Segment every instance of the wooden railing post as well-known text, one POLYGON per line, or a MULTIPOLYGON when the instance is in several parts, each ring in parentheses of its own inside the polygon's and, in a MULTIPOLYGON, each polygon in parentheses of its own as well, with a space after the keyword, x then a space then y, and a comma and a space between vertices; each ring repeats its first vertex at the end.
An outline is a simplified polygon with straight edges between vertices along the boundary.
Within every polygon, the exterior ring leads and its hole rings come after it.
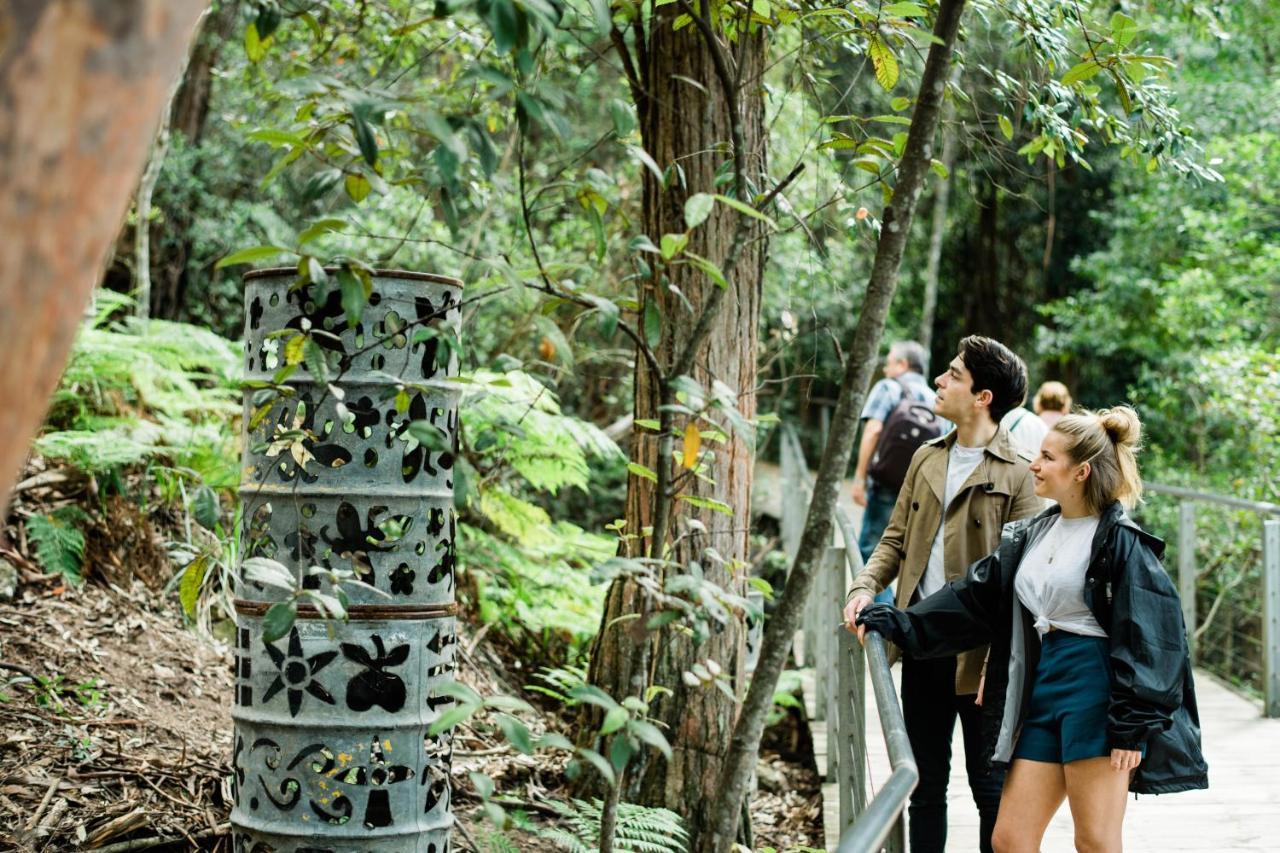
POLYGON ((1178 563, 1178 581, 1189 650, 1193 665, 1196 659, 1196 590, 1197 586, 1196 557, 1196 506, 1189 500, 1184 500, 1179 503, 1178 563))
POLYGON ((1265 716, 1272 718, 1280 717, 1280 519, 1266 519, 1263 525, 1263 550, 1264 624, 1263 635, 1265 716))

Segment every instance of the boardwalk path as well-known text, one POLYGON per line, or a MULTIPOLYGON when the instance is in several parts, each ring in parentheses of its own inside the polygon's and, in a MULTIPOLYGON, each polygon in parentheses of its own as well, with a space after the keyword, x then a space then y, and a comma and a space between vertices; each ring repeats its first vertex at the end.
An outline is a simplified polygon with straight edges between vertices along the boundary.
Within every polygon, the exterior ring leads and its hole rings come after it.
MULTIPOLYGON (((1163 796, 1144 796, 1128 800, 1124 842, 1125 853, 1163 853, 1167 851, 1250 851, 1280 851, 1280 721, 1261 717, 1261 703, 1241 696, 1204 671, 1198 671, 1196 684, 1203 729, 1203 745, 1210 768, 1210 789, 1163 796)), ((977 815, 963 770, 963 749, 957 725, 949 790, 949 826, 948 851, 973 851, 977 849, 977 815)), ((869 780, 877 787, 888 775, 889 766, 872 699, 868 708, 869 780)), ((1042 846, 1045 853, 1073 850, 1070 812, 1065 803, 1052 822, 1042 846)), ((828 839, 829 849, 834 849, 834 839, 828 839)), ((895 682, 901 668, 894 667, 895 682)), ((826 811, 837 808, 832 801, 826 811)))

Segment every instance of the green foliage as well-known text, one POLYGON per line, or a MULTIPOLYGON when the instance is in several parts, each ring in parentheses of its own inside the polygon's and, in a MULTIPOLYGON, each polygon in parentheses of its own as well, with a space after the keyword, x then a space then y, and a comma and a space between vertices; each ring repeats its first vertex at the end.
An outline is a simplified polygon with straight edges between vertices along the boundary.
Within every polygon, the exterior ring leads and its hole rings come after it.
MULTIPOLYGON (((666 809, 646 807, 623 802, 619 803, 615 847, 621 853, 685 853, 688 839, 681 817, 666 809)), ((567 824, 567 828, 544 830, 538 834, 571 853, 589 853, 599 848, 599 829, 602 805, 599 800, 586 801, 574 799, 567 803, 554 803, 567 824)))
MULTIPOLYGON (((131 318, 112 325, 101 314, 97 326, 82 329, 52 400, 46 427, 34 445, 45 458, 60 459, 90 474, 151 460, 166 460, 192 469, 207 482, 227 489, 238 481, 238 456, 229 424, 240 412, 238 382, 241 356, 236 346, 205 328, 156 320, 144 324, 131 318)), ((104 291, 105 312, 118 305, 104 291)))
POLYGON ((76 505, 61 507, 50 514, 33 516, 27 522, 27 533, 35 545, 36 557, 47 572, 60 574, 72 585, 81 583, 86 538, 77 525, 89 519, 86 513, 76 505))

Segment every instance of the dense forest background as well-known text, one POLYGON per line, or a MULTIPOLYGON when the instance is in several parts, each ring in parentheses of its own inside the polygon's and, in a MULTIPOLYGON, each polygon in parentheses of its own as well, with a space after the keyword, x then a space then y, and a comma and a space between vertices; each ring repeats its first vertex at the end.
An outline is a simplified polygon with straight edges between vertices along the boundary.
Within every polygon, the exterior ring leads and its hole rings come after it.
MULTIPOLYGON (((722 281, 757 266, 758 336, 720 344, 728 354, 751 361, 756 386, 722 412, 726 433, 752 423, 756 459, 776 458, 775 425, 790 423, 817 464, 863 301, 929 41, 915 28, 931 4, 851 4, 850 25, 795 5, 754 0, 732 44, 749 78, 751 169, 736 173, 722 145, 710 197, 678 207, 689 229, 654 234, 646 198, 685 179, 680 167, 650 157, 656 124, 629 57, 643 58, 632 4, 521 2, 367 3, 216 0, 205 18, 140 188, 27 469, 8 538, 25 542, 39 567, 75 583, 104 571, 118 518, 153 526, 164 552, 135 549, 198 632, 225 637, 237 551, 243 273, 253 265, 298 266, 299 276, 353 283, 372 267, 454 275, 465 283, 461 370, 466 381, 457 479, 459 592, 475 626, 493 625, 504 655, 542 670, 543 693, 578 707, 605 608, 609 558, 627 545, 628 480, 654 473, 636 461, 638 336, 656 351, 696 293, 673 284, 665 303, 644 295, 655 270, 722 281), (695 253, 688 234, 732 214, 738 177, 757 199, 779 186, 733 268, 695 253), (92 486, 44 500, 66 482, 92 486)), ((883 338, 925 340, 935 365, 946 363, 963 334, 992 334, 1026 358, 1033 382, 1062 379, 1080 406, 1132 403, 1144 418, 1146 478, 1254 500, 1280 501, 1280 76, 1280 9, 1268 1, 1092 4, 1083 36, 1070 3, 971 3, 962 26, 925 192, 920 196, 883 338), (1114 46, 1107 63, 1077 63, 1092 34, 1114 46)), ((1259 523, 1252 513, 1204 510, 1199 593, 1223 675, 1257 689, 1259 523)), ((764 521, 735 558, 775 583, 786 562, 764 521)), ((696 127, 709 83, 679 75, 666 121, 696 127)), ((1156 532, 1172 537, 1177 507, 1155 496, 1140 511, 1156 532)), ((685 455, 727 436, 706 427, 683 435, 685 455)), ((701 497, 706 518, 724 507, 701 497)))

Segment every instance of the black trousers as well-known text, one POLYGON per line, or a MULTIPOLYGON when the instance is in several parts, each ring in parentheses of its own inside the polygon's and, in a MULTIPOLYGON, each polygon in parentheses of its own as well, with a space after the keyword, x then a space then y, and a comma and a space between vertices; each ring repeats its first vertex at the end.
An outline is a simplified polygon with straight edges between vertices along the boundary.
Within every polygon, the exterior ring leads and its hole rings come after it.
POLYGON ((970 788, 980 816, 980 846, 983 853, 989 853, 1004 779, 1004 771, 987 772, 982 762, 981 708, 974 704, 975 695, 955 696, 956 658, 917 660, 908 656, 903 658, 902 701, 906 729, 920 774, 919 784, 911 796, 909 811, 909 849, 914 853, 944 853, 947 833, 947 789, 950 772, 952 739, 957 716, 962 726, 965 757, 970 788))

